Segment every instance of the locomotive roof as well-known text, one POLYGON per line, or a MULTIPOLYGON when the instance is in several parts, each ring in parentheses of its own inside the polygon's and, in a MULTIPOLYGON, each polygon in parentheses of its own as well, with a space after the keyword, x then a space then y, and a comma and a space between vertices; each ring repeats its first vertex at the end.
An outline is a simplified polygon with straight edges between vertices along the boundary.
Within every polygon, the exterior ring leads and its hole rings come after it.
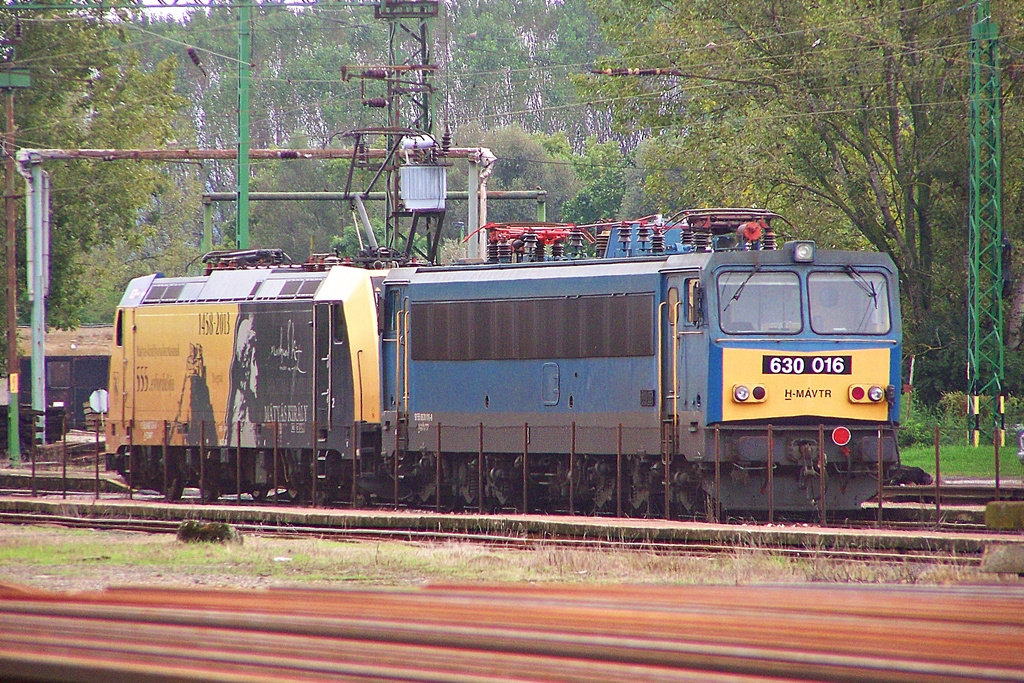
MULTIPOLYGON (((708 255, 711 261, 708 267, 715 267, 719 265, 744 265, 748 266, 752 264, 785 266, 793 263, 792 250, 796 242, 788 242, 779 249, 767 251, 720 251, 708 255)), ((849 251, 822 249, 816 249, 813 264, 818 265, 882 266, 892 271, 895 267, 890 257, 884 253, 872 251, 849 251)))
POLYGON ((329 270, 312 271, 295 268, 261 268, 216 270, 208 275, 166 278, 150 275, 134 279, 129 285, 120 303, 120 307, 128 307, 180 303, 226 302, 290 300, 313 300, 317 295, 331 271, 337 269, 362 273, 367 271, 341 266, 335 266, 329 270))
POLYGON ((663 256, 640 259, 597 259, 552 261, 532 263, 459 265, 443 267, 409 267, 392 269, 386 279, 387 283, 398 282, 436 283, 447 282, 499 282, 513 280, 541 280, 565 278, 605 277, 651 274, 664 270, 667 263, 674 261, 676 257, 663 256))

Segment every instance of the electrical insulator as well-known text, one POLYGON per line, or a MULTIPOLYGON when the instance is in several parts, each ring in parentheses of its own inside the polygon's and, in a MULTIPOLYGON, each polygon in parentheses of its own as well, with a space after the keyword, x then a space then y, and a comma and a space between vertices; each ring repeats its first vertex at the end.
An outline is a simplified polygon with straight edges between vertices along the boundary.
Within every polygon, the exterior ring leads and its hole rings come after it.
POLYGON ((651 229, 647 227, 638 227, 637 232, 637 242, 641 251, 647 251, 647 245, 651 239, 651 229))
POLYGON ((577 256, 581 254, 584 248, 584 241, 583 232, 578 229, 574 229, 570 232, 569 239, 569 245, 570 251, 573 255, 577 256))
POLYGON ((663 253, 665 249, 664 228, 655 228, 651 240, 651 249, 653 253, 663 253))
POLYGON ((628 253, 630 250, 631 234, 631 226, 626 223, 622 223, 617 229, 618 237, 618 241, 623 252, 628 253))
POLYGON ((376 98, 371 98, 363 100, 363 105, 374 108, 386 108, 388 104, 387 98, 383 97, 378 97, 376 98))
POLYGON ((512 261, 512 246, 508 241, 498 242, 497 249, 498 262, 509 263, 512 261))
POLYGON ((522 238, 523 244, 524 260, 532 261, 537 260, 536 255, 538 244, 538 239, 536 233, 525 233, 522 238))

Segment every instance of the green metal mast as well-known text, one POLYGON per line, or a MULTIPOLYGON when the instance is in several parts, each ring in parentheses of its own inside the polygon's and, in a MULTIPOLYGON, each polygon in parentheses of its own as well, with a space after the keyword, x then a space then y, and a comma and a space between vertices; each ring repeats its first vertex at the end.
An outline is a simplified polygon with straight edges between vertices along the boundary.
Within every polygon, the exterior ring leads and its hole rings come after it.
POLYGON ((1004 359, 1002 301, 1002 258, 1003 244, 1001 190, 1001 96, 998 59, 998 28, 991 18, 989 0, 979 0, 972 30, 970 52, 970 179, 968 303, 968 364, 970 439, 977 446, 981 430, 980 415, 983 405, 988 403, 993 421, 993 434, 1002 440, 1004 359))
POLYGON ((249 249, 249 191, 250 168, 249 153, 250 148, 249 97, 251 50, 251 36, 252 0, 243 0, 238 7, 239 16, 238 31, 238 80, 237 84, 238 106, 237 180, 236 233, 236 244, 239 249, 249 249))

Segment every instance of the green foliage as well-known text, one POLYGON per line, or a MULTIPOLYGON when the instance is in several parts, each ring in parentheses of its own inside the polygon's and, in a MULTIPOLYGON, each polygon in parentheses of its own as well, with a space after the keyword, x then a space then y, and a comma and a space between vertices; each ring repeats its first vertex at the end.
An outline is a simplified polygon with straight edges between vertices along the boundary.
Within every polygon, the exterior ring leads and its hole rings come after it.
POLYGON ((199 273, 201 267, 199 246, 202 235, 200 202, 201 181, 194 167, 166 169, 148 205, 139 212, 139 239, 116 241, 110 244, 99 245, 79 258, 89 278, 89 302, 83 307, 81 319, 84 324, 111 324, 116 308, 130 280, 140 275, 155 272, 170 276, 180 276, 199 273))
POLYGON ((203 522, 195 520, 187 520, 180 524, 177 533, 177 539, 182 542, 189 543, 231 543, 242 544, 243 536, 231 525, 223 522, 203 522))
MULTIPOLYGON (((935 427, 939 428, 940 445, 968 445, 970 425, 968 409, 968 398, 966 393, 958 391, 943 394, 936 404, 923 404, 915 399, 909 401, 904 396, 900 433, 900 446, 929 445, 934 443, 935 427)), ((1024 425, 1024 398, 1016 396, 1006 396, 1004 403, 1004 422, 1008 438, 1015 439, 1018 426, 1024 425)), ((993 420, 991 405, 981 402, 979 406, 978 423, 983 432, 992 433, 989 428, 993 420)))
MULTIPOLYGON (((19 148, 137 148, 162 146, 173 137, 176 118, 185 102, 173 94, 175 62, 171 59, 143 65, 137 52, 124 45, 124 21, 97 13, 39 11, 21 15, 21 40, 5 49, 11 64, 31 69, 32 86, 17 93, 15 109, 19 148)), ((88 316, 93 284, 84 257, 99 246, 119 243, 138 246, 151 236, 145 213, 166 182, 156 165, 132 162, 52 161, 44 165, 52 182, 50 287, 46 321, 56 327, 73 327, 88 316)), ((9 32, 16 17, 8 10, 0 10, 0 25, 9 32)), ((19 302, 19 320, 27 323, 30 310, 23 292, 19 302)), ((23 248, 19 248, 19 270, 24 273, 23 248)))
MULTIPOLYGON (((489 147, 498 160, 488 181, 490 189, 523 190, 543 189, 547 191, 547 220, 563 221, 562 210, 566 200, 576 194, 579 184, 572 170, 573 162, 560 156, 552 156, 551 149, 560 155, 565 153, 564 136, 550 136, 530 133, 517 125, 485 131, 474 126, 468 126, 459 134, 479 141, 480 146, 489 147)), ((488 202, 487 220, 493 222, 536 220, 536 205, 530 201, 488 202)))
MULTIPOLYGON (((635 78, 597 77, 580 81, 583 92, 591 99, 610 102, 619 131, 650 130, 655 142, 636 157, 638 166, 645 169, 643 192, 663 206, 755 205, 775 209, 794 222, 796 234, 836 246, 877 249, 890 255, 901 272, 907 352, 916 355, 932 401, 940 392, 964 388, 965 282, 967 175, 967 43, 974 12, 931 0, 910 6, 887 1, 868 6, 836 1, 785 0, 769 6, 752 1, 664 3, 654 0, 614 0, 592 3, 606 37, 621 53, 608 66, 660 67, 688 75, 635 78)), ((1024 71, 1007 65, 1004 72, 1004 140, 1020 142, 1024 133, 1018 92, 1024 71)), ((1018 55, 1024 7, 1020 3, 996 5, 1005 52, 1018 55)), ((1024 164, 1020 155, 1004 150, 1004 193, 1009 205, 1024 209, 1024 164)), ((1024 278, 1019 278, 1007 307, 1009 348, 1021 344, 1024 318, 1024 278)), ((1014 244, 1024 239, 1024 212, 1006 211, 1006 230, 1014 244)), ((1020 392, 1022 375, 1015 368, 1005 387, 1020 392)), ((1014 253, 1015 272, 1024 272, 1024 255, 1014 253)))
POLYGON ((580 224, 591 224, 599 221, 620 218, 620 209, 625 191, 625 161, 616 142, 610 141, 599 145, 595 138, 590 138, 582 156, 574 159, 573 164, 577 178, 584 187, 564 204, 562 211, 563 220, 580 224))

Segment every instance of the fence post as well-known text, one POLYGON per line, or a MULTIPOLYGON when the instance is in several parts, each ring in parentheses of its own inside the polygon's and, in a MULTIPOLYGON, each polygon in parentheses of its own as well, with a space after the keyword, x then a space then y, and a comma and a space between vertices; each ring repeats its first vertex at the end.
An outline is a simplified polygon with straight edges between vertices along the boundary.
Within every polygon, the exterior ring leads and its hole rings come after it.
POLYGON ((1001 430, 998 428, 994 428, 993 431, 994 455, 995 465, 995 500, 998 501, 1001 499, 1000 490, 1000 458, 1001 430))
POLYGON ((570 451, 569 474, 569 511, 570 515, 575 515, 575 461, 576 439, 576 423, 572 420, 570 430, 570 451))
POLYGON ((95 499, 98 500, 100 491, 99 476, 100 441, 99 439, 100 431, 101 414, 97 414, 95 430, 95 499))
POLYGON ((201 419, 200 446, 200 502, 205 504, 207 491, 206 482, 206 456, 205 429, 206 421, 201 419))
POLYGON ((128 434, 129 438, 128 451, 128 495, 130 500, 133 499, 134 457, 134 419, 129 420, 129 429, 128 434))
POLYGON ((673 446, 676 443, 675 438, 675 428, 673 427, 672 437, 666 445, 663 464, 664 482, 664 519, 668 520, 671 518, 670 475, 670 469, 673 446))
POLYGON ((527 487, 528 483, 529 459, 529 427, 528 423, 524 423, 523 444, 522 488, 522 508, 523 514, 528 514, 528 491, 527 487))
POLYGON ((353 440, 352 481, 352 490, 351 494, 352 508, 355 509, 357 505, 358 489, 359 463, 361 452, 359 423, 354 421, 352 436, 353 440))
MULTIPOLYGON (((33 436, 33 441, 31 451, 31 458, 30 462, 31 472, 30 476, 31 484, 31 493, 32 497, 37 497, 36 466, 36 454, 38 450, 35 436, 33 436)), ((43 439, 45 444, 45 412, 44 415, 44 424, 43 439)))
POLYGON ((934 431, 935 472, 935 494, 936 516, 936 523, 938 526, 941 522, 941 486, 940 482, 941 478, 940 467, 940 426, 936 425, 934 431))
POLYGON ((442 451, 442 438, 441 434, 442 426, 439 421, 437 424, 437 450, 435 468, 435 508, 438 513, 441 509, 441 483, 442 467, 441 463, 442 451))
POLYGON ((279 503, 279 495, 278 491, 279 487, 278 476, 279 450, 279 421, 274 421, 274 437, 273 460, 273 473, 274 495, 274 501, 275 505, 279 503))
MULTIPOLYGON (((317 508, 318 478, 318 473, 317 469, 318 459, 318 424, 315 418, 312 423, 312 460, 311 464, 312 476, 312 484, 311 488, 312 494, 312 499, 311 504, 313 508, 317 508)), ((396 466, 396 492, 397 490, 397 464, 396 466)), ((396 508, 397 506, 397 492, 396 494, 396 508)))
POLYGON ((769 524, 774 523, 774 484, 773 479, 774 461, 773 444, 774 440, 773 435, 773 427, 770 423, 767 427, 768 444, 767 455, 767 478, 769 518, 768 519, 769 524))
MULTIPOLYGON (((399 465, 399 455, 400 449, 396 442, 396 448, 394 454, 393 481, 393 499, 396 510, 398 509, 399 501, 398 497, 399 465)), ((396 426, 396 428, 401 428, 400 426, 396 426)))
POLYGON ((66 499, 67 489, 67 415, 66 411, 62 418, 62 460, 63 464, 62 469, 62 498, 66 499))
POLYGON ((617 430, 616 476, 616 516, 622 518, 622 448, 623 424, 619 422, 617 430))
POLYGON ((484 505, 483 471, 484 465, 483 438, 483 423, 480 421, 479 426, 478 453, 477 473, 478 493, 478 512, 482 514, 484 505))
POLYGON ((242 456, 241 445, 241 420, 236 422, 236 493, 237 497, 236 501, 236 505, 241 505, 242 471, 241 460, 242 456))
POLYGON ((715 524, 721 522, 721 513, 720 490, 721 483, 720 452, 720 425, 716 424, 714 430, 714 475, 715 479, 714 484, 714 507, 713 511, 715 524))
POLYGON ((877 448, 878 466, 878 493, 877 526, 881 527, 882 523, 884 494, 883 487, 883 453, 882 430, 880 426, 877 431, 878 444, 877 448))
POLYGON ((819 478, 819 496, 820 522, 823 527, 827 525, 825 496, 826 490, 826 468, 827 460, 824 448, 824 425, 819 423, 818 432, 818 456, 819 478))
POLYGON ((163 489, 165 503, 170 501, 169 481, 168 470, 168 420, 163 420, 163 430, 161 446, 162 454, 163 478, 163 489))

